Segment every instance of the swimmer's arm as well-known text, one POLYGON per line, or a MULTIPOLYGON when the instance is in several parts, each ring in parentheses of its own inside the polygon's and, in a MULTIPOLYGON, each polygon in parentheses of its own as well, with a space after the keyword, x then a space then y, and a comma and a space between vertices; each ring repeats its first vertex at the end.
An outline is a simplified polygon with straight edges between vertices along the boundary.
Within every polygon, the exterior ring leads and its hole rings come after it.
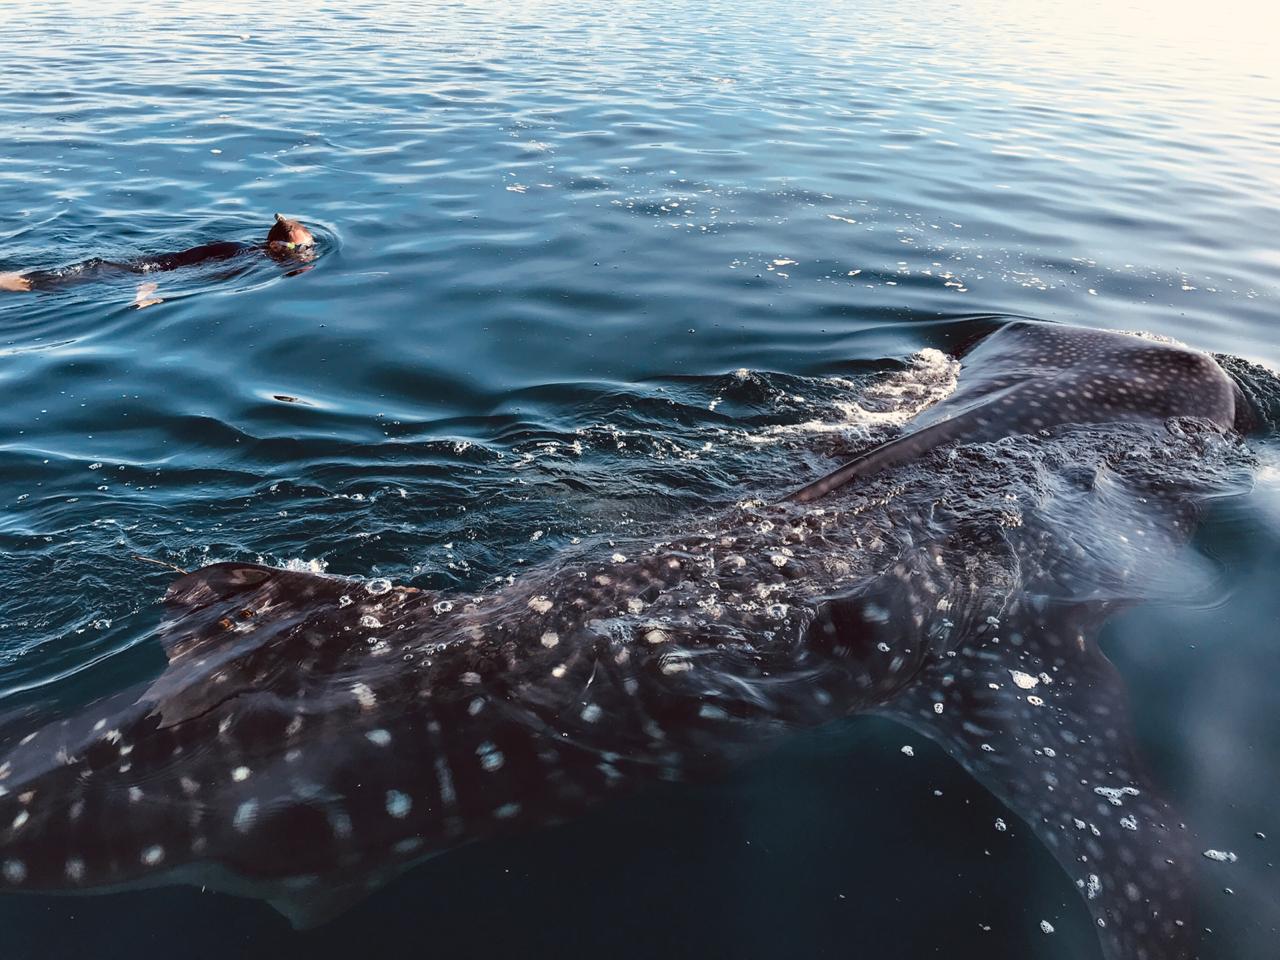
POLYGON ((32 288, 31 281, 18 273, 0 273, 0 291, 15 292, 29 292, 32 288))

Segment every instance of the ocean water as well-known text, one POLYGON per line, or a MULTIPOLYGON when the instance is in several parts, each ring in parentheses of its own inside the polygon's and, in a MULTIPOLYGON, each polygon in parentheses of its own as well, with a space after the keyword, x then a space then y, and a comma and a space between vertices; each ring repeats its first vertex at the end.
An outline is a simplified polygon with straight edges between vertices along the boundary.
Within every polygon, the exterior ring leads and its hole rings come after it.
MULTIPOLYGON (((623 535, 819 475, 840 446, 879 425, 850 400, 862 378, 903 370, 923 395, 936 375, 919 351, 947 351, 996 314, 1149 332, 1280 369, 1275 323, 1280 295, 1280 73, 1271 61, 1276 14, 1248 4, 1138 6, 970 3, 517 3, 215 4, 19 3, 0 22, 0 272, 142 256, 219 240, 260 240, 278 209, 315 226, 320 255, 301 272, 258 256, 152 276, 160 303, 137 308, 135 275, 0 298, 0 710, 84 701, 155 675, 164 661, 152 638, 171 573, 137 555, 188 568, 232 558, 466 590, 551 562, 575 537, 623 535)), ((179 887, 90 898, 0 897, 5 957, 346 957, 357 951, 474 956, 791 956, 1084 958, 1100 956, 1090 919, 1072 883, 1025 827, 992 828, 1007 811, 924 738, 866 718, 797 742, 717 783, 644 794, 557 829, 463 849, 420 867, 320 931, 298 935, 264 905, 179 887)), ((1116 617, 1103 643, 1128 683, 1143 755, 1196 832, 1239 860, 1205 865, 1204 957, 1274 958, 1280 938, 1280 708, 1274 692, 1280 673, 1280 444, 1259 435, 1253 484, 1215 502, 1189 552, 1186 590, 1116 617)))

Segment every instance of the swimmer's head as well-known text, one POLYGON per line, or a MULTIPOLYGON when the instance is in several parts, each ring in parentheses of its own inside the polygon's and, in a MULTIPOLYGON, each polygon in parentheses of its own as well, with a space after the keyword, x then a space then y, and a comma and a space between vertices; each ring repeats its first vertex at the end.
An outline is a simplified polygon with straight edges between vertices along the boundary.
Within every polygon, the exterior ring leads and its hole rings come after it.
POLYGON ((267 237, 267 245, 272 250, 285 253, 294 251, 305 250, 314 246, 315 241, 313 235, 300 221, 289 219, 280 213, 276 213, 274 223, 267 237))

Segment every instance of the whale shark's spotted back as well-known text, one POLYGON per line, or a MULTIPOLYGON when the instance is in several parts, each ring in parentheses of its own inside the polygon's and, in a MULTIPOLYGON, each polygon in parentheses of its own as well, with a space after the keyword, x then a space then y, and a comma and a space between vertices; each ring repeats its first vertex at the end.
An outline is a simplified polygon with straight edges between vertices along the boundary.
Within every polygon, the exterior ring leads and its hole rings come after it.
POLYGON ((1193 955, 1192 852, 1186 832, 1145 775, 1129 737, 1120 680, 1094 642, 1099 626, 1118 605, 1147 597, 1192 531, 1200 499, 1220 491, 1249 456, 1230 429, 1242 412, 1232 383, 1205 354, 1128 336, 1016 321, 971 348, 957 390, 902 435, 780 504, 754 499, 653 542, 612 543, 478 596, 430 594, 377 580, 364 583, 249 564, 214 564, 180 578, 170 589, 160 634, 170 665, 153 683, 42 727, 0 736, 0 888, 19 891, 105 889, 183 881, 267 899, 301 926, 325 920, 414 863, 468 841, 560 820, 595 802, 653 781, 703 777, 793 731, 869 711, 892 717, 933 737, 1034 829, 1082 890, 1110 960, 1183 960, 1193 955))

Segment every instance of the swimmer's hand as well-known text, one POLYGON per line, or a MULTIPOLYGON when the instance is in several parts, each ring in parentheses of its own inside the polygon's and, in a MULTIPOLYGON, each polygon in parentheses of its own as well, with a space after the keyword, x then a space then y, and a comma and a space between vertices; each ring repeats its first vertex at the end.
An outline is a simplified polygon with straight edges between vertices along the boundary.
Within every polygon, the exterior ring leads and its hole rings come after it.
POLYGON ((0 290, 11 292, 27 292, 31 290, 31 285, 30 281, 19 274, 15 273, 0 273, 0 290))
POLYGON ((151 296, 158 290, 158 285, 153 282, 140 284, 137 288, 135 298, 133 305, 136 309, 141 309, 153 305, 159 304, 164 302, 162 298, 151 296))

